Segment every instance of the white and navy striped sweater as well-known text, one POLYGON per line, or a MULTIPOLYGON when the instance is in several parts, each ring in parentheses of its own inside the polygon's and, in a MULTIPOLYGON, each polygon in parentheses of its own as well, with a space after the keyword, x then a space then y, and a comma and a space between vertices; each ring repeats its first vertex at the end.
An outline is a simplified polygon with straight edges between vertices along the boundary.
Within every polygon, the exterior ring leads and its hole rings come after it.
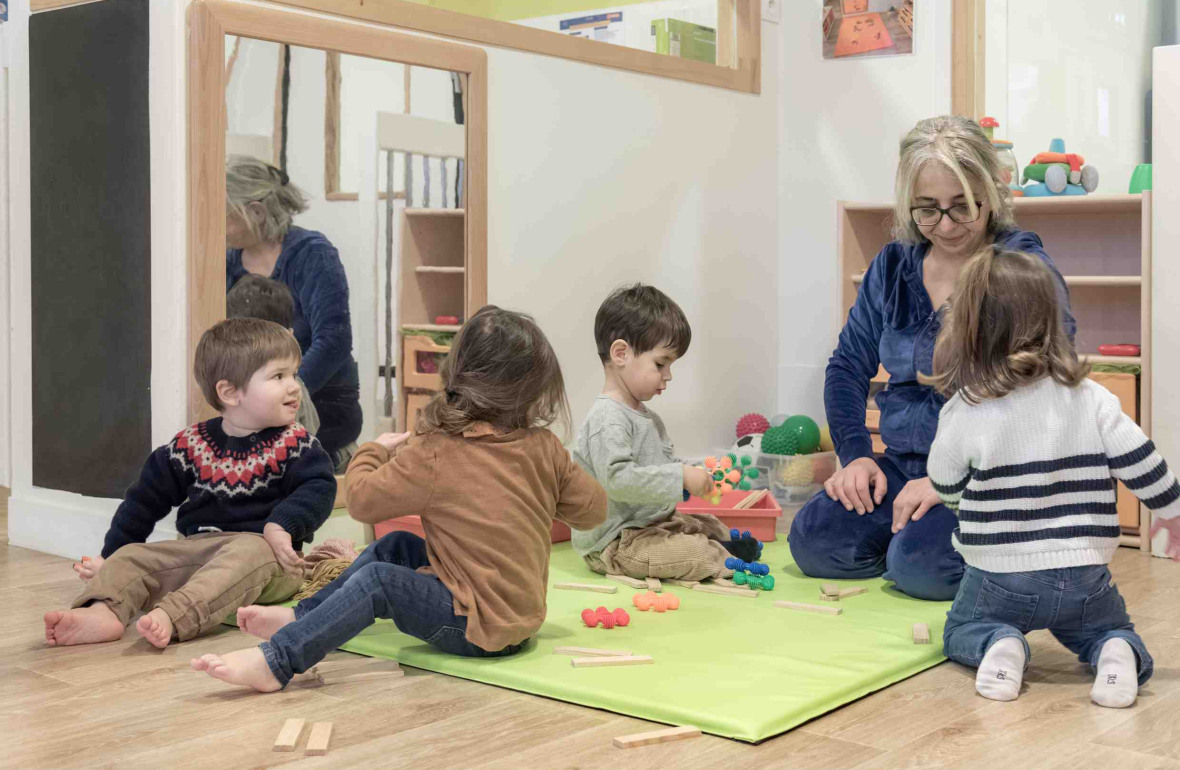
POLYGON ((1107 389, 1088 379, 1071 389, 1047 377, 1001 398, 970 404, 957 394, 944 405, 928 461, 928 475, 943 501, 958 513, 959 524, 952 541, 968 565, 990 572, 1019 572, 1108 563, 1118 543, 1120 529, 1116 509, 1115 479, 1119 479, 1161 519, 1180 515, 1180 486, 1155 447, 1138 426, 1122 412, 1118 399, 1107 389))

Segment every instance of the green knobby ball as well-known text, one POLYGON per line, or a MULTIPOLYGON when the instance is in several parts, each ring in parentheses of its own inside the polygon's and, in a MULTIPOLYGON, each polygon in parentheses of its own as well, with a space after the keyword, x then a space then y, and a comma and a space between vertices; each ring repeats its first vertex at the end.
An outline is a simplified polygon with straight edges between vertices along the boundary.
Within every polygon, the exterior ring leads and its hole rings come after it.
POLYGON ((772 428, 763 435, 761 447, 764 454, 781 455, 794 455, 798 450, 798 440, 796 435, 787 429, 785 425, 772 428))
POLYGON ((820 433, 818 425, 810 418, 804 415, 796 415, 791 417, 782 425, 782 429, 795 438, 796 444, 796 452, 800 454, 809 454, 814 452, 818 449, 820 441, 820 433))

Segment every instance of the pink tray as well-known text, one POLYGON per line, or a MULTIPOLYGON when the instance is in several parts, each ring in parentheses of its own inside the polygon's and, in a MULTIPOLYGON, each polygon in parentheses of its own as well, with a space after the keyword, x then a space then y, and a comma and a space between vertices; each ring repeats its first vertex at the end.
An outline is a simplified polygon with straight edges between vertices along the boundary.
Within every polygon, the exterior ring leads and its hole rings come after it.
MULTIPOLYGON (((390 519, 373 525, 375 537, 379 538, 393 531, 403 531, 410 532, 424 538, 425 535, 420 516, 414 515, 390 519)), ((551 530, 551 543, 568 542, 571 538, 571 530, 566 524, 554 520, 551 530)))
POLYGON ((776 537, 775 529, 778 520, 782 515, 782 509, 773 496, 768 493, 759 502, 749 509, 734 509, 734 505, 755 492, 733 491, 722 496, 718 505, 713 505, 709 500, 693 497, 677 506, 679 512, 687 514, 710 514, 715 516, 730 528, 736 528, 742 531, 749 530, 756 539, 765 542, 775 541, 776 537))

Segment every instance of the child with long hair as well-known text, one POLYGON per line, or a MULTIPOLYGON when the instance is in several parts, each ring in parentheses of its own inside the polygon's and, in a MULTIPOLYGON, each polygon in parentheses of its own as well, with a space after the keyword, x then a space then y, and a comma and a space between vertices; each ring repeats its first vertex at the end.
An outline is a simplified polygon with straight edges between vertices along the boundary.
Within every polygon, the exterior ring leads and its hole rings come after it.
POLYGON ((555 517, 578 529, 591 529, 606 518, 606 496, 600 485, 576 464, 558 438, 545 427, 569 419, 563 379, 555 353, 532 318, 489 305, 474 314, 461 329, 440 371, 443 385, 420 415, 415 434, 386 434, 360 447, 345 476, 350 516, 370 524, 405 515, 420 514, 427 539, 405 532, 392 532, 374 543, 336 580, 294 608, 249 606, 237 611, 240 628, 265 640, 259 647, 193 659, 192 666, 222 680, 267 692, 279 689, 379 618, 391 618, 400 630, 451 654, 475 657, 505 656, 518 652, 545 620, 551 525, 555 517))
POLYGON ((1016 700, 1030 653, 1024 634, 1046 628, 1096 674, 1090 698, 1101 707, 1131 707, 1140 686, 1152 676, 1153 661, 1132 623, 1107 566, 1119 542, 1120 528, 1116 508, 1116 478, 1171 528, 1180 512, 1180 485, 1143 431, 1124 414, 1115 395, 1090 379, 1062 328, 1054 276, 1041 260, 1026 254, 986 248, 963 268, 934 355, 933 385, 949 398, 942 410, 928 465, 931 481, 946 505, 957 511, 959 524, 951 539, 967 566, 944 629, 944 651, 950 659, 977 669, 976 690, 989 700, 1016 700))

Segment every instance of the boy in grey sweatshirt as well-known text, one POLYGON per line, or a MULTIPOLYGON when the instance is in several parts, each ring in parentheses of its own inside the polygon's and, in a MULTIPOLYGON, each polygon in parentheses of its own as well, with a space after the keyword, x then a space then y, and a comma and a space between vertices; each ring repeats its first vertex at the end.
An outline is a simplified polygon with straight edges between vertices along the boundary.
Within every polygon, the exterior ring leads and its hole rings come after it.
POLYGON ((728 530, 716 517, 686 515, 675 512, 684 490, 696 495, 708 494, 713 480, 704 469, 686 465, 678 459, 661 419, 644 404, 664 391, 672 377, 671 365, 688 351, 692 331, 680 306, 656 288, 638 284, 617 289, 601 305, 594 321, 597 350, 604 369, 604 386, 582 425, 573 452, 574 459, 601 483, 610 499, 606 522, 590 531, 573 531, 573 546, 595 573, 692 580, 732 575, 723 563, 731 554, 752 562, 756 557, 756 542, 749 540, 730 541, 728 530))

